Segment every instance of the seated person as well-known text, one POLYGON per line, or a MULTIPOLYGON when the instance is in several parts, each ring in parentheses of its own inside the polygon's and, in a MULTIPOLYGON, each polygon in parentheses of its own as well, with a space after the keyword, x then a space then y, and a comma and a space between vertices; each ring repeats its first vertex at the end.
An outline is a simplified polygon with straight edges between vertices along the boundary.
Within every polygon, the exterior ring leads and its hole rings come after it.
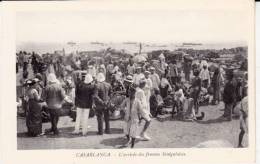
POLYGON ((173 103, 172 112, 172 116, 173 118, 175 114, 180 114, 178 113, 183 112, 183 105, 185 97, 184 96, 183 91, 184 90, 180 89, 179 90, 175 92, 173 103))
POLYGON ((162 114, 162 111, 164 103, 162 97, 161 97, 159 89, 155 89, 154 94, 151 95, 150 100, 150 108, 151 114, 153 117, 157 117, 158 114, 162 114))
POLYGON ((164 100, 168 95, 169 93, 170 92, 172 91, 172 88, 169 82, 166 77, 167 76, 163 76, 162 78, 159 86, 161 95, 164 100))
POLYGON ((203 119, 204 115, 204 112, 201 112, 201 116, 198 116, 198 118, 195 114, 195 110, 193 104, 194 103, 193 99, 188 96, 184 96, 183 90, 181 89, 179 89, 175 94, 175 99, 173 105, 172 113, 172 117, 174 117, 175 113, 181 120, 199 120, 203 119))

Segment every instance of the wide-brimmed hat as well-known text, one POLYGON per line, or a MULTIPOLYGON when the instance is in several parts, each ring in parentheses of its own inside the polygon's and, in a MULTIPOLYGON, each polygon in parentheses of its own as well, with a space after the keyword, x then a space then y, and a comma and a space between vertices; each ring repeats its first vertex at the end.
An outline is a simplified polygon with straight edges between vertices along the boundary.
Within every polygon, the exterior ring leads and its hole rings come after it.
POLYGON ((105 77, 103 73, 98 73, 97 77, 97 81, 100 82, 104 82, 105 81, 105 77))
POLYGON ((58 81, 55 74, 53 73, 51 73, 49 74, 47 80, 48 78, 48 82, 54 83, 58 82, 58 81))
POLYGON ((133 83, 133 77, 130 75, 128 75, 124 81, 128 82, 133 83))
POLYGON ((84 83, 86 84, 90 84, 93 80, 93 79, 92 75, 88 74, 85 76, 84 83))

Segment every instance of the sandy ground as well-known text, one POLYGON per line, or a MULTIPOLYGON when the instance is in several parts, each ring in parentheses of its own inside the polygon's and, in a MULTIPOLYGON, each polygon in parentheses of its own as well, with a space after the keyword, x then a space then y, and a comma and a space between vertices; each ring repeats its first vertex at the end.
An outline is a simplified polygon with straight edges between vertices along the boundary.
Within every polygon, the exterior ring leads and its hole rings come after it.
MULTIPOLYGON (((197 122, 188 122, 173 120, 170 115, 165 115, 161 116, 157 119, 153 119, 151 126, 148 131, 149 136, 153 139, 149 141, 141 141, 136 143, 135 148, 187 148, 192 147, 202 142, 210 140, 223 140, 228 142, 235 147, 237 146, 239 130, 239 120, 233 120, 230 122, 224 122, 218 118, 222 113, 223 104, 216 106, 201 107, 201 111, 205 111, 206 117, 203 121, 197 122)), ((17 128, 18 132, 17 136, 18 149, 81 149, 94 148, 92 149, 101 148, 119 148, 127 141, 124 137, 123 129, 124 121, 119 120, 115 121, 111 121, 111 130, 112 134, 105 134, 101 136, 96 135, 97 131, 97 125, 96 118, 89 119, 89 123, 90 127, 86 136, 74 135, 70 133, 74 130, 74 124, 69 117, 65 116, 60 119, 58 126, 62 133, 58 136, 47 135, 41 137, 31 138, 26 136, 25 118, 17 118, 17 128)), ((43 130, 51 127, 50 123, 43 123, 43 130)), ((245 142, 247 142, 247 136, 245 136, 245 142)))
MULTIPOLYGON (((223 121, 219 118, 223 113, 224 104, 220 103, 219 105, 211 106, 212 105, 200 107, 201 111, 205 112, 205 117, 203 121, 189 122, 180 121, 172 119, 170 115, 159 116, 159 118, 153 118, 150 128, 148 130, 148 134, 152 139, 149 141, 138 141, 135 146, 135 148, 186 148, 193 147, 202 142, 210 140, 222 140, 228 142, 235 147, 238 145, 239 124, 239 120, 233 120, 230 122, 223 121)), ((86 136, 74 135, 70 133, 74 130, 74 123, 69 117, 65 116, 60 118, 58 126, 61 132, 59 136, 46 135, 44 136, 32 138, 27 136, 26 133, 27 129, 25 123, 25 118, 21 117, 17 117, 17 148, 20 149, 85 149, 92 148, 90 149, 109 148, 120 148, 126 142, 126 138, 124 136, 123 129, 124 121, 119 120, 115 121, 111 121, 111 130, 112 134, 105 134, 102 136, 97 136, 97 123, 96 118, 89 119, 89 123, 90 127, 86 136)), ((43 123, 43 130, 50 128, 51 124, 49 123, 43 123)), ((247 135, 244 136, 244 145, 247 145, 247 135)), ((17 75, 17 85, 21 76, 21 75, 19 72, 17 75)))

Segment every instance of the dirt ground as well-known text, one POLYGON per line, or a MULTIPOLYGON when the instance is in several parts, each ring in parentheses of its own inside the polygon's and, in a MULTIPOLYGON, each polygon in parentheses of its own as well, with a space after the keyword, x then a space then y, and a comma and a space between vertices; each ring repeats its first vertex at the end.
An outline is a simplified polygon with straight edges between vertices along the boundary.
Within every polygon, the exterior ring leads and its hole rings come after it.
MULTIPOLYGON (((157 119, 154 118, 147 134, 152 138, 150 141, 140 141, 136 143, 135 148, 186 148, 193 147, 202 142, 210 140, 220 140, 227 141, 235 147, 237 146, 239 130, 239 120, 232 120, 230 123, 217 118, 223 113, 223 104, 216 106, 209 106, 201 107, 201 111, 205 112, 206 116, 203 121, 195 122, 188 122, 173 120, 170 115, 165 115, 161 116, 157 119)), ((74 135, 70 133, 74 130, 74 123, 69 117, 65 116, 60 118, 58 126, 60 128, 61 134, 58 136, 47 135, 39 137, 33 138, 26 136, 26 130, 25 119, 20 117, 17 118, 17 127, 18 132, 17 136, 18 149, 86 149, 90 148, 94 149, 105 148, 119 148, 126 142, 126 138, 124 136, 123 129, 124 121, 119 120, 115 121, 111 121, 111 130, 112 134, 105 134, 102 136, 97 136, 97 123, 96 118, 90 118, 89 123, 90 127, 86 136, 74 135)), ((43 129, 47 129, 51 127, 50 123, 43 123, 43 129)), ((245 136, 245 142, 247 142, 247 136, 245 136)))
MULTIPOLYGON (((221 140, 227 142, 236 147, 238 143, 239 125, 239 120, 235 119, 230 122, 224 121, 218 118, 223 114, 224 105, 221 103, 218 105, 212 106, 212 105, 200 107, 200 111, 205 112, 205 118, 201 121, 189 122, 179 121, 171 118, 170 114, 161 116, 158 118, 153 118, 150 128, 148 130, 148 134, 152 139, 149 141, 137 141, 135 148, 186 148, 193 147, 202 142, 213 140, 221 140)), ((121 148, 122 145, 126 143, 126 139, 124 136, 123 129, 124 121, 119 120, 115 121, 111 121, 111 130, 112 134, 105 134, 102 136, 97 135, 97 122, 95 117, 88 120, 90 127, 88 131, 87 136, 73 135, 72 132, 74 129, 75 122, 72 122, 71 118, 65 116, 60 118, 58 126, 61 132, 59 136, 46 135, 33 138, 26 135, 27 127, 26 129, 25 118, 21 117, 17 117, 17 148, 20 149, 88 149, 111 148, 121 148)), ((43 130, 50 128, 51 124, 49 123, 43 123, 43 130)), ((19 80, 21 77, 21 73, 17 73, 17 84, 19 84, 19 80)), ((247 135, 244 136, 244 145, 247 145, 247 135)), ((30 76, 32 76, 32 72, 29 68, 30 76)))

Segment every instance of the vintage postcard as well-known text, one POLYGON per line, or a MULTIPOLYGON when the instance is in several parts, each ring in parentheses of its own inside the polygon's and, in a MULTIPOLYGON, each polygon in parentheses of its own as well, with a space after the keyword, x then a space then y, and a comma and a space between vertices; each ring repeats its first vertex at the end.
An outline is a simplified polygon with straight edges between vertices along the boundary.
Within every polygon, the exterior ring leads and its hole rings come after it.
POLYGON ((33 2, 3 2, 1 8, 1 71, 1 136, 1 153, 4 163, 12 164, 21 163, 60 163, 64 164, 113 162, 120 163, 172 163, 176 162, 187 163, 255 163, 255 79, 254 0, 222 0, 216 1, 208 0, 122 1, 114 0, 104 1, 93 1, 33 2))

